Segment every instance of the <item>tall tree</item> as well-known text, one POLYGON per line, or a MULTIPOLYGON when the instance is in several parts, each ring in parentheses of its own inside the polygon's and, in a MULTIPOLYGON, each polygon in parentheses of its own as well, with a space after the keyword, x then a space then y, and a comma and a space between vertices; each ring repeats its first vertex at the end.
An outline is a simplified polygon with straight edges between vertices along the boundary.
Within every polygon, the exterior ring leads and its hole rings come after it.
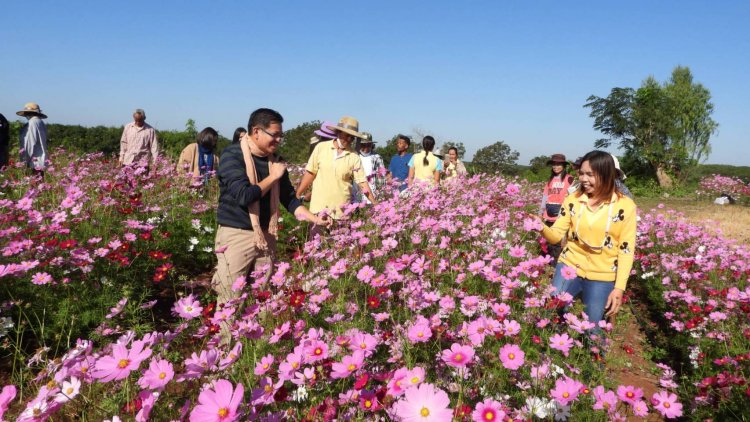
POLYGON ((519 152, 512 150, 503 140, 478 150, 475 154, 472 163, 481 171, 489 173, 499 172, 511 174, 517 171, 515 167, 519 156, 519 152))
POLYGON ((448 152, 451 147, 456 147, 458 154, 458 159, 463 159, 466 150, 464 144, 461 142, 449 141, 445 141, 442 145, 439 151, 440 154, 446 156, 448 152))
POLYGON ((546 163, 550 160, 550 156, 542 155, 541 156, 537 156, 533 158, 529 161, 530 171, 536 174, 549 173, 549 167, 546 163))
POLYGON ((661 84, 652 77, 648 77, 637 90, 630 88, 613 88, 609 96, 604 98, 591 95, 584 106, 591 109, 590 116, 595 119, 593 127, 608 137, 595 141, 596 148, 607 148, 615 141, 619 141, 619 147, 624 150, 627 158, 632 161, 638 161, 647 166, 663 188, 672 186, 674 176, 684 178, 688 169, 705 160, 710 152, 710 137, 719 126, 711 117, 713 105, 710 101, 710 92, 700 84, 694 83, 688 67, 676 67, 669 82, 661 84))

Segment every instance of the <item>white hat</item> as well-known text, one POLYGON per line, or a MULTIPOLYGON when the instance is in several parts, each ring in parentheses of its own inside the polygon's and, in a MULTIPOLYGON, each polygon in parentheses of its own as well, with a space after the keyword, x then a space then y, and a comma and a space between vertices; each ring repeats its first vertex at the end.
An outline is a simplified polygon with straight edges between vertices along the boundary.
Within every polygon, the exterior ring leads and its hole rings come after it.
POLYGON ((612 154, 609 154, 612 156, 614 163, 616 169, 618 174, 619 179, 624 180, 627 178, 627 177, 623 171, 621 170, 618 158, 612 154))

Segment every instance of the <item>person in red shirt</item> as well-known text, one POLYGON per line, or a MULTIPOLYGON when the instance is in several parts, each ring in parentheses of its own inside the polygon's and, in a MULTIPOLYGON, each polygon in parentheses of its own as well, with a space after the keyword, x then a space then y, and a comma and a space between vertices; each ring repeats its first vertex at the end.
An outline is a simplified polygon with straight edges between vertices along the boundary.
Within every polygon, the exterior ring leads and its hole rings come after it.
MULTIPOLYGON (((560 209, 565 198, 568 194, 568 188, 574 183, 574 178, 567 173, 566 167, 568 163, 564 154, 553 154, 547 164, 551 166, 551 175, 544 189, 541 209, 542 219, 547 226, 551 227, 557 219, 560 213, 560 209)), ((548 254, 553 257, 553 261, 551 265, 555 266, 562 249, 562 243, 548 245, 548 254)))

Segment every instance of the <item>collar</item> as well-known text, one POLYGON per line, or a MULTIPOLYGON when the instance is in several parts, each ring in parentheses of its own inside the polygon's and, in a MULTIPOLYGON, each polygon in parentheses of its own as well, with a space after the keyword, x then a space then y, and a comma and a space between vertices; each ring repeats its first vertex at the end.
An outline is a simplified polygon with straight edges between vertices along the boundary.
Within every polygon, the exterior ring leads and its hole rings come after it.
MULTIPOLYGON (((336 151, 338 150, 337 145, 337 139, 335 139, 327 142, 330 142, 330 149, 334 151, 336 151)), ((349 154, 352 152, 350 148, 345 148, 347 149, 343 149, 342 152, 344 154, 349 154)))
MULTIPOLYGON (((603 201, 602 204, 608 204, 617 202, 618 198, 616 191, 615 193, 613 193, 611 198, 608 200, 603 201)), ((578 198, 578 201, 587 203, 589 200, 589 198, 586 193, 582 193, 578 198)))

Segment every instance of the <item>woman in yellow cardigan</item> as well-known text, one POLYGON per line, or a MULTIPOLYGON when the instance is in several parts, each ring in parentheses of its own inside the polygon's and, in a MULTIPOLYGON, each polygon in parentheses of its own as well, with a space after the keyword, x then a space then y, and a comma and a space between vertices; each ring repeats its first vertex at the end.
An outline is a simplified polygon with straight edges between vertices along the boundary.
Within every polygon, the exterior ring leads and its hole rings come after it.
POLYGON ((616 187, 617 171, 611 155, 601 151, 591 151, 583 157, 579 174, 580 188, 565 198, 559 217, 551 227, 542 225, 541 233, 549 243, 557 244, 567 234, 567 244, 560 255, 553 280, 557 295, 567 292, 574 297, 581 293, 589 321, 596 324, 605 316, 613 316, 620 310, 622 299, 632 267, 635 247, 636 229, 636 205, 631 199, 623 195, 616 187))

